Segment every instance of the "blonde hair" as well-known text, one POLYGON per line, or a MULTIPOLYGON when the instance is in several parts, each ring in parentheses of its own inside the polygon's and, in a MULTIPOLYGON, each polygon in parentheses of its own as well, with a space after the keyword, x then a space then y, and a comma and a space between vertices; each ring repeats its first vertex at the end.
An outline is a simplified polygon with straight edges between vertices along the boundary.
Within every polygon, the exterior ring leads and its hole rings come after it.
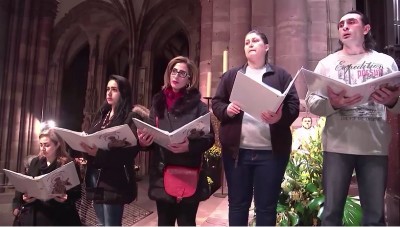
POLYGON ((194 62, 188 58, 183 56, 178 56, 174 58, 173 58, 168 64, 164 74, 164 84, 162 88, 163 89, 165 89, 171 87, 170 82, 170 77, 173 67, 178 63, 185 63, 188 69, 188 77, 190 82, 186 89, 189 90, 193 88, 197 88, 199 82, 198 69, 194 62))
MULTIPOLYGON (((59 145, 56 151, 56 158, 57 162, 59 165, 63 165, 71 161, 72 161, 72 159, 66 150, 66 145, 62 138, 51 129, 46 129, 48 130, 44 130, 40 133, 39 138, 40 139, 44 137, 48 137, 54 144, 55 145, 59 145)), ((40 149, 39 156, 40 157, 45 157, 40 149)))

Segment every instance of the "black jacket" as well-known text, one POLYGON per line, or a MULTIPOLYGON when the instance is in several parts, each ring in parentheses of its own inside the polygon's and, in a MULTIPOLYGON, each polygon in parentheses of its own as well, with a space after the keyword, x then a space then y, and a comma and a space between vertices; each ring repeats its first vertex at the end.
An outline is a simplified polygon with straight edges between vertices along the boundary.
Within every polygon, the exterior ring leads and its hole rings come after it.
MULTIPOLYGON (((238 153, 240 144, 242 123, 244 111, 243 111, 232 118, 227 115, 226 111, 230 102, 229 100, 237 72, 240 70, 245 73, 247 63, 243 66, 234 68, 223 74, 215 95, 212 100, 212 106, 213 112, 220 121, 219 137, 222 147, 222 152, 226 152, 232 155, 236 160, 238 153)), ((290 90, 283 102, 282 117, 276 124, 270 124, 270 130, 272 147, 274 154, 288 154, 291 150, 292 137, 290 127, 291 125, 299 115, 299 99, 294 85, 290 90)), ((267 63, 267 71, 264 73, 262 82, 282 92, 283 93, 289 83, 292 79, 291 75, 281 68, 267 63)))
MULTIPOLYGON (((96 203, 117 204, 126 204, 131 202, 137 197, 137 188, 134 170, 134 160, 139 150, 139 146, 133 146, 129 147, 124 147, 112 148, 109 150, 105 150, 99 149, 95 157, 86 155, 87 160, 88 160, 85 180, 86 186, 86 197, 96 203)), ((111 124, 106 128, 118 125, 128 124, 136 136, 136 128, 132 119, 134 117, 138 118, 140 116, 135 113, 130 112, 123 121, 111 124)), ((99 130, 98 124, 101 124, 104 118, 106 113, 102 113, 94 122, 94 124, 88 132, 90 134, 99 130)))
MULTIPOLYGON (((202 160, 202 154, 210 148, 211 148, 215 141, 212 126, 210 126, 210 133, 198 137, 192 138, 189 135, 189 152, 178 154, 176 154, 156 144, 153 145, 152 150, 151 160, 149 173, 150 177, 149 194, 150 199, 157 200, 161 200, 171 202, 175 202, 176 198, 169 195, 165 192, 163 181, 163 166, 172 165, 191 167, 200 167, 202 160)), ((182 97, 177 100, 170 112, 167 111, 165 94, 162 91, 155 95, 153 99, 153 104, 151 109, 149 118, 150 124, 155 125, 155 120, 158 116, 158 126, 159 128, 170 132, 179 128, 201 116, 209 112, 207 105, 200 101, 201 95, 197 89, 191 89, 190 91, 185 93, 182 97)), ((196 192, 191 199, 196 201, 196 192)))
MULTIPOLYGON (((19 220, 21 225, 33 225, 46 226, 50 225, 55 226, 72 226, 81 225, 80 219, 74 203, 81 197, 81 186, 79 185, 67 191, 67 199, 63 204, 53 199, 46 201, 36 200, 31 203, 25 203, 22 199, 22 193, 17 192, 18 196, 17 199, 19 199, 18 203, 23 206, 19 220)), ((28 170, 27 175, 32 176, 39 176, 50 172, 61 166, 55 161, 48 166, 45 158, 36 157, 32 160, 28 170)), ((79 171, 79 167, 77 167, 77 171, 79 171)))

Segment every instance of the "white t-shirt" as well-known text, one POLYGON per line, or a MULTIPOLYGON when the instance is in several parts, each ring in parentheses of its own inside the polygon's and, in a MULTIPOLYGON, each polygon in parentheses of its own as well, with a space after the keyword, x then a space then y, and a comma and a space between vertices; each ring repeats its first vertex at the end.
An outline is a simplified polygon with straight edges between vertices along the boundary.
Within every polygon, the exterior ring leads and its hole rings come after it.
MULTIPOLYGON (((326 116, 326 124, 323 131, 322 137, 323 147, 325 151, 331 152, 362 155, 387 155, 389 143, 391 139, 391 132, 390 127, 386 121, 386 107, 373 101, 354 107, 335 110, 333 108, 328 100, 317 95, 308 93, 306 99, 307 105, 312 113, 322 116, 326 116)), ((383 76, 394 71, 398 71, 398 68, 393 58, 387 55, 373 51, 357 55, 346 55, 342 51, 338 51, 321 60, 316 67, 315 72, 337 80, 341 80, 347 84, 357 84, 375 78, 383 76)), ((392 110, 396 112, 399 110, 400 100, 392 110)))
MULTIPOLYGON (((245 112, 243 118, 242 124, 241 135, 240 148, 250 149, 257 150, 272 150, 270 131, 269 124, 259 121, 251 116, 245 112)), ((266 72, 266 68, 264 67, 260 69, 253 69, 247 66, 246 71, 246 75, 258 82, 262 84, 262 75, 266 72)))

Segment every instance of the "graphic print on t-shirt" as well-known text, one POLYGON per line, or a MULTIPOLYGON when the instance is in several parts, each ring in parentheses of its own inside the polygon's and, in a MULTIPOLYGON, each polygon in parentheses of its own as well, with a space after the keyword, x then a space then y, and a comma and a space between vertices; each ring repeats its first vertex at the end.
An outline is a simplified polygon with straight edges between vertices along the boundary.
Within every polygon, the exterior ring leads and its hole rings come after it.
MULTIPOLYGON (((383 76, 385 74, 383 65, 378 63, 373 62, 365 59, 368 55, 363 57, 360 59, 353 59, 350 57, 347 59, 345 58, 349 56, 341 56, 335 67, 338 78, 336 78, 343 81, 347 84, 357 84, 376 78, 383 76)), ((372 121, 381 120, 385 120, 386 116, 386 111, 384 106, 378 104, 371 100, 369 102, 355 107, 342 109, 339 111, 342 120, 372 121)))

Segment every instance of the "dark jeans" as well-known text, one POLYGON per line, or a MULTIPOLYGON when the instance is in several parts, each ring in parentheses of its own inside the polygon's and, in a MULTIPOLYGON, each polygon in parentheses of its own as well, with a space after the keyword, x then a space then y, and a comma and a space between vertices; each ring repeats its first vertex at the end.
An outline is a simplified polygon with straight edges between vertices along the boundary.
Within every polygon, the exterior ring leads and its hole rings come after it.
POLYGON ((325 151, 323 155, 323 184, 325 197, 324 208, 322 216, 322 225, 329 226, 338 226, 343 224, 342 222, 345 202, 347 197, 353 171, 355 169, 358 185, 359 195, 363 213, 362 218, 362 225, 385 225, 384 214, 384 198, 387 182, 388 160, 388 156, 366 155, 354 155, 329 152, 325 151))
POLYGON ((193 203, 171 203, 160 201, 156 201, 158 217, 158 226, 175 226, 175 222, 177 221, 178 226, 196 226, 196 216, 199 204, 199 202, 193 203))
POLYGON ((96 215, 99 222, 99 225, 104 226, 122 226, 122 220, 124 208, 124 204, 95 204, 97 203, 93 204, 96 215))
POLYGON ((254 191, 254 196, 256 219, 256 226, 276 226, 276 211, 278 199, 281 189, 281 184, 289 158, 289 154, 276 154, 269 150, 254 150, 240 149, 239 154, 239 158, 237 167, 235 167, 235 161, 231 155, 223 154, 223 161, 228 187, 229 215, 229 226, 247 226, 249 211, 254 191))

